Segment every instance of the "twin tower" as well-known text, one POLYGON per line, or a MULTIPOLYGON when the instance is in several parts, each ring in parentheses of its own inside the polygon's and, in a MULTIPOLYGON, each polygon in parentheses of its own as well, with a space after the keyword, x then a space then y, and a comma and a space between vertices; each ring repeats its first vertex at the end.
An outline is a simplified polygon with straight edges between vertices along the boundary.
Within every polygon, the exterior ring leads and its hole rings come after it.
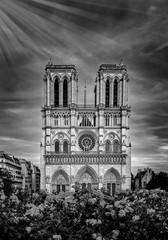
POLYGON ((126 67, 122 62, 119 64, 102 64, 98 70, 95 82, 94 95, 94 101, 93 105, 86 105, 86 87, 85 90, 84 101, 83 105, 78 104, 78 75, 74 65, 56 65, 49 63, 46 65, 44 79, 44 104, 41 109, 42 115, 42 139, 40 147, 41 153, 40 159, 41 167, 41 188, 46 189, 50 192, 71 191, 72 187, 75 183, 80 183, 82 188, 90 188, 99 189, 103 187, 107 189, 111 195, 122 189, 127 189, 131 187, 131 146, 129 132, 129 126, 130 108, 128 105, 128 84, 129 80, 126 67))

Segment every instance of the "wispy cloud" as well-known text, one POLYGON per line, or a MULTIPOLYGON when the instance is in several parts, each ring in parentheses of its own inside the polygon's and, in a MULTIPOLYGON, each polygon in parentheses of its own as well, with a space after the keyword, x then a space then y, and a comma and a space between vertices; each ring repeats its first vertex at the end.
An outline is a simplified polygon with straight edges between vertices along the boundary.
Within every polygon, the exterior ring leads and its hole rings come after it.
POLYGON ((168 53, 167 18, 168 4, 165 0, 141 1, 135 0, 133 5, 131 0, 126 1, 102 0, 96 1, 68 0, 0 0, 0 52, 1 56, 0 63, 0 103, 1 115, 0 122, 1 138, 0 143, 4 150, 20 154, 28 152, 33 161, 37 161, 39 150, 38 142, 41 138, 41 122, 40 107, 43 102, 43 77, 45 65, 51 56, 54 64, 75 64, 79 75, 79 100, 83 103, 83 90, 84 80, 87 79, 87 103, 93 103, 93 93, 95 76, 100 64, 105 63, 118 63, 122 57, 127 65, 130 79, 129 86, 129 101, 132 108, 131 125, 132 153, 133 158, 132 165, 136 167, 140 165, 144 166, 148 164, 157 169, 165 169, 165 154, 168 144, 167 112, 168 106, 168 83, 167 79, 168 73, 167 63, 168 53), (159 165, 158 161, 164 163, 159 165))

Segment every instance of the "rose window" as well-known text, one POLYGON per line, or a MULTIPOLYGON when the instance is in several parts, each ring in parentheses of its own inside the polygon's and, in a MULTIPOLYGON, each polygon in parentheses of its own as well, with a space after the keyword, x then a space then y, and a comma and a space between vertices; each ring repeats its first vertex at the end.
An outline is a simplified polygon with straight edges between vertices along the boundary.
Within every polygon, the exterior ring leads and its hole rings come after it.
POLYGON ((80 136, 78 143, 80 148, 84 151, 88 151, 93 149, 95 145, 95 139, 92 135, 88 134, 82 134, 84 135, 80 136))

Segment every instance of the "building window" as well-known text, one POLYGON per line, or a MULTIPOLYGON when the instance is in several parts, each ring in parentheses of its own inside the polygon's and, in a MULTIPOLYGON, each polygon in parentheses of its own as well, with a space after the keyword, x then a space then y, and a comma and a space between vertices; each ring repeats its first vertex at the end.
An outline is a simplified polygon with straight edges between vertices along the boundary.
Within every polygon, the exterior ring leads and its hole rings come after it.
POLYGON ((114 81, 114 89, 113 102, 114 107, 117 107, 118 103, 118 83, 116 78, 114 81))
POLYGON ((115 114, 113 119, 114 121, 114 126, 117 126, 117 116, 115 114))
POLYGON ((110 91, 109 90, 110 86, 109 79, 107 79, 106 84, 106 99, 105 106, 108 107, 109 107, 109 103, 110 91))
POLYGON ((96 115, 93 116, 94 126, 96 126, 96 115))
POLYGON ((64 126, 68 126, 68 116, 64 116, 64 126))
POLYGON ((55 79, 54 88, 54 106, 57 107, 59 106, 59 79, 57 78, 55 79))
POLYGON ((68 105, 68 83, 66 77, 63 82, 63 107, 67 107, 68 105))
POLYGON ((120 146, 118 141, 116 139, 113 144, 113 152, 117 153, 120 152, 120 146))
POLYGON ((59 141, 56 141, 55 144, 55 152, 58 153, 59 153, 59 141))
POLYGON ((110 124, 110 116, 109 115, 105 115, 105 126, 109 126, 110 124))
POLYGON ((56 116, 54 122, 55 126, 58 126, 58 116, 56 116))
POLYGON ((107 140, 106 143, 105 147, 106 145, 106 152, 111 152, 111 144, 109 140, 107 140))
POLYGON ((64 141, 63 146, 63 151, 64 153, 68 153, 68 142, 66 141, 64 141))

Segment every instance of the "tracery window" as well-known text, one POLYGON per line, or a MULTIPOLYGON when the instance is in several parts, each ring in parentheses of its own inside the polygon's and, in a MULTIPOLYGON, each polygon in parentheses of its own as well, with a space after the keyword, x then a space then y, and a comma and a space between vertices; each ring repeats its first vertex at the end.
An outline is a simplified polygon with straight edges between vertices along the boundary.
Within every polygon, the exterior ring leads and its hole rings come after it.
POLYGON ((78 141, 79 147, 84 151, 88 151, 92 150, 95 146, 95 138, 90 134, 86 133, 82 135, 81 135, 78 141))
POLYGON ((114 115, 113 120, 114 126, 117 126, 117 117, 118 116, 114 115))
POLYGON ((116 78, 114 81, 114 89, 113 100, 113 104, 116 108, 118 104, 118 83, 116 78))
POLYGON ((80 126, 92 126, 91 122, 90 121, 86 115, 83 115, 82 120, 80 124, 80 126))
POLYGON ((64 126, 67 126, 68 124, 68 116, 65 116, 64 114, 64 126))
POLYGON ((116 139, 113 144, 113 152, 118 153, 116 152, 120 152, 120 145, 118 141, 116 139))
POLYGON ((105 148, 106 152, 111 152, 111 144, 109 140, 107 140, 106 143, 105 147, 106 145, 106 150, 105 148))
POLYGON ((58 126, 58 121, 59 117, 57 116, 56 115, 54 122, 55 126, 58 126))
POLYGON ((110 116, 109 115, 105 115, 105 126, 110 126, 110 116))
POLYGON ((63 151, 64 153, 68 153, 68 142, 66 141, 64 141, 63 146, 63 151))
POLYGON ((107 79, 106 84, 106 99, 105 106, 108 107, 109 107, 109 103, 110 93, 109 89, 110 91, 110 86, 109 79, 107 79))
POLYGON ((59 153, 59 141, 56 141, 55 144, 55 152, 58 153, 59 153))
POLYGON ((54 106, 57 107, 59 106, 59 79, 57 78, 55 79, 54 88, 54 106))
POLYGON ((63 107, 67 107, 68 105, 68 83, 66 77, 63 82, 63 107))

